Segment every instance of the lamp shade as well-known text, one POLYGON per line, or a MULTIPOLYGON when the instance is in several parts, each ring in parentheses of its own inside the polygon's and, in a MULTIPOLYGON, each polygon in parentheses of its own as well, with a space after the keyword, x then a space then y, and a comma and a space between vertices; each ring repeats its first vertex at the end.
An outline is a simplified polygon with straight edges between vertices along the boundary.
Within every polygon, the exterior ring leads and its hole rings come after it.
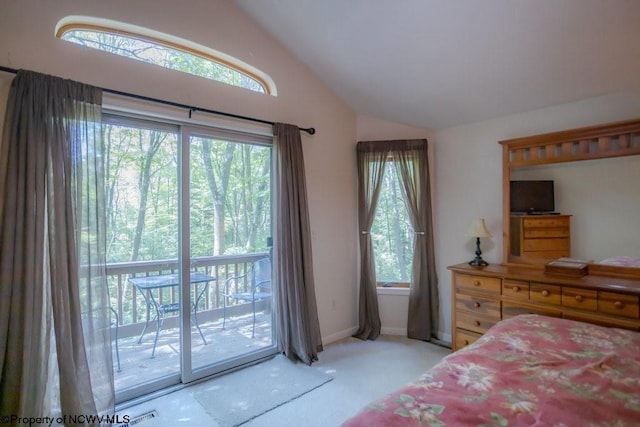
POLYGON ((478 238, 481 237, 491 237, 491 234, 486 227, 483 219, 474 219, 471 224, 469 228, 467 233, 469 236, 478 238))

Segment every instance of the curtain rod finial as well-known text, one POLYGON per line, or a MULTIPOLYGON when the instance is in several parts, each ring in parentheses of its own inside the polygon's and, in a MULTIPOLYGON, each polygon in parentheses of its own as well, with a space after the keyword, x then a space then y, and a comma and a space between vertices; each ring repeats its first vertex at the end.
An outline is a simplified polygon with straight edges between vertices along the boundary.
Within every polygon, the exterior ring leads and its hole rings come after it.
POLYGON ((310 128, 302 129, 300 129, 306 132, 310 135, 314 135, 316 132, 315 128, 311 127, 310 128))

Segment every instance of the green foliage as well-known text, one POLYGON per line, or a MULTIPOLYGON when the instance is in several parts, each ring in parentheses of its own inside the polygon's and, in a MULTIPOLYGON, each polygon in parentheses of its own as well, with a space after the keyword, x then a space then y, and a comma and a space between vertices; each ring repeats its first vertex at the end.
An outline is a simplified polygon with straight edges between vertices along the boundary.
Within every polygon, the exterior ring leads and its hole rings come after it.
MULTIPOLYGON (((179 201, 177 153, 178 134, 161 131, 105 124, 104 129, 107 162, 106 173, 107 200, 106 207, 108 243, 107 258, 108 263, 141 260, 176 259, 178 252, 178 217, 179 201), (145 214, 140 223, 141 212, 145 214)), ((265 250, 267 238, 271 235, 270 147, 192 137, 191 144, 189 211, 192 256, 214 255, 216 200, 222 204, 223 235, 218 237, 227 249, 219 255, 265 250), (215 183, 213 191, 209 184, 203 156, 206 141, 211 161, 210 172, 215 183), (230 145, 236 148, 232 156, 228 156, 230 145)))
POLYGON ((409 218, 403 198, 399 180, 393 164, 387 163, 374 221, 372 227, 371 234, 374 250, 376 277, 379 282, 410 282, 411 274, 413 251, 414 231, 409 218))
MULTIPOLYGON (((105 158, 107 263, 136 261, 178 259, 179 223, 178 146, 179 134, 165 131, 116 125, 105 123, 103 127, 105 143, 105 158)), ((203 154, 203 139, 191 138, 189 197, 191 257, 218 255, 214 250, 214 242, 219 241, 224 249, 219 255, 267 251, 266 241, 271 234, 270 147, 249 145, 209 139, 210 173, 216 184, 214 192, 209 185, 203 154), (220 236, 215 226, 217 214, 222 214, 220 236), (214 209, 216 202, 221 203, 222 209, 214 209)), ((130 323, 133 318, 133 287, 123 286, 120 301, 122 305, 122 323, 130 323)), ((112 276, 109 283, 112 307, 118 305, 117 279, 112 276)), ((136 313, 139 320, 146 314, 144 304, 138 304, 136 313)))
POLYGON ((265 93, 265 89, 261 83, 246 74, 208 58, 158 43, 120 34, 94 30, 74 30, 66 33, 62 36, 64 40, 81 45, 144 62, 218 81, 258 92, 265 93))

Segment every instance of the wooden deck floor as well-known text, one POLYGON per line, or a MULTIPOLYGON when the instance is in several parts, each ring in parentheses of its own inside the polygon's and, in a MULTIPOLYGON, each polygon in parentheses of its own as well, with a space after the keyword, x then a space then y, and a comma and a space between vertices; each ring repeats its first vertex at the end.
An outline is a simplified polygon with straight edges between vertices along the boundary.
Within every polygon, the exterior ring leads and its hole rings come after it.
MULTIPOLYGON (((225 360, 271 346, 273 342, 270 313, 256 313, 255 337, 252 337, 252 315, 228 318, 225 329, 222 329, 222 319, 199 324, 207 342, 206 346, 195 326, 191 330, 192 348, 192 366, 196 368, 225 360)), ((178 328, 167 329, 163 328, 160 332, 154 357, 151 358, 155 333, 155 328, 145 334, 139 345, 137 336, 118 339, 121 371, 117 370, 115 350, 113 355, 114 367, 114 378, 116 391, 121 390, 169 375, 180 373, 180 341, 178 328)))

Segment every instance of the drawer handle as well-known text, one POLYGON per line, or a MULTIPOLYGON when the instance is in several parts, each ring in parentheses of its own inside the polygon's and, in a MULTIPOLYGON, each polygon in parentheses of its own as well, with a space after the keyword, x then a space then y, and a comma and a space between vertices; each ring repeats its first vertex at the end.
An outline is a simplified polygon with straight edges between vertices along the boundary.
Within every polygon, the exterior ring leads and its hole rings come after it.
POLYGON ((475 280, 473 284, 475 285, 473 286, 480 286, 481 284, 481 282, 477 280, 475 280))
POLYGON ((463 343, 465 347, 466 346, 469 345, 469 341, 465 339, 463 343))
POLYGON ((550 292, 547 290, 543 290, 541 293, 542 295, 546 297, 550 295, 550 292))
POLYGON ((479 302, 475 302, 474 305, 475 308, 480 308, 481 304, 479 302))
POLYGON ((518 286, 514 286, 513 289, 514 292, 520 292, 521 288, 518 286))
POLYGON ((480 321, 476 320, 475 322, 474 320, 474 325, 477 327, 479 327, 481 323, 480 321))
POLYGON ((575 299, 578 302, 582 302, 583 300, 583 296, 579 295, 577 295, 576 294, 575 299))
POLYGON ((616 301, 614 304, 614 305, 617 309, 621 309, 624 308, 624 303, 621 301, 616 301))

